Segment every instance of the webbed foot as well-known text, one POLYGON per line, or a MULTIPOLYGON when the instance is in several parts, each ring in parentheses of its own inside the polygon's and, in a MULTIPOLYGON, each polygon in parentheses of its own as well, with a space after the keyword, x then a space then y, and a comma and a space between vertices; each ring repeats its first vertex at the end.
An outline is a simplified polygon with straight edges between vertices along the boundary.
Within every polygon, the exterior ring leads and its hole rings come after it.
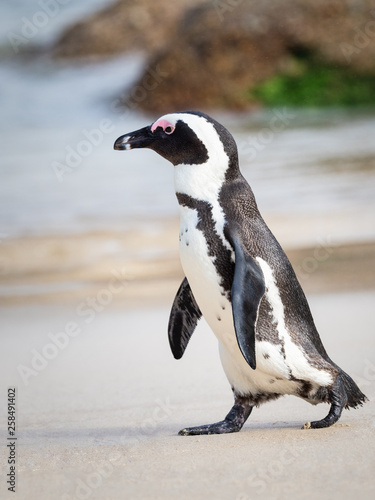
POLYGON ((330 398, 331 406, 330 410, 327 416, 321 420, 309 422, 305 423, 302 429, 309 429, 324 428, 329 427, 338 421, 345 406, 347 402, 347 397, 343 383, 340 377, 338 377, 331 390, 330 398))
POLYGON ((183 436, 190 435, 199 435, 218 434, 231 433, 240 431, 250 414, 253 408, 254 407, 240 403, 235 403, 230 411, 223 421, 218 422, 211 424, 182 429, 178 434, 183 436))

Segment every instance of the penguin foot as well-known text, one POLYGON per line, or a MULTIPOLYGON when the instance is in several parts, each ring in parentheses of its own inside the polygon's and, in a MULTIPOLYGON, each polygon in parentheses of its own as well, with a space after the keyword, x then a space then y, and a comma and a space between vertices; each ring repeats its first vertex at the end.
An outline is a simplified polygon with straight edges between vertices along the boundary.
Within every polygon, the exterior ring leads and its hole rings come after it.
POLYGON ((330 410, 327 416, 321 420, 309 422, 305 423, 302 429, 309 429, 324 428, 329 427, 336 423, 339 419, 344 408, 347 402, 347 397, 343 383, 340 376, 338 377, 331 390, 330 396, 331 406, 330 410))
POLYGON ((190 435, 201 435, 218 434, 231 433, 240 431, 250 414, 254 406, 245 405, 241 403, 235 403, 235 404, 223 421, 218 422, 211 424, 182 429, 178 434, 183 436, 190 435))
POLYGON ((182 436, 193 435, 201 435, 218 434, 238 432, 243 426, 237 426, 230 422, 225 420, 212 424, 204 425, 195 427, 185 428, 179 431, 178 435, 182 436))
POLYGON ((341 415, 343 408, 343 406, 332 405, 329 413, 326 417, 321 420, 316 421, 308 422, 304 424, 303 429, 312 429, 329 427, 331 426, 338 421, 341 415))

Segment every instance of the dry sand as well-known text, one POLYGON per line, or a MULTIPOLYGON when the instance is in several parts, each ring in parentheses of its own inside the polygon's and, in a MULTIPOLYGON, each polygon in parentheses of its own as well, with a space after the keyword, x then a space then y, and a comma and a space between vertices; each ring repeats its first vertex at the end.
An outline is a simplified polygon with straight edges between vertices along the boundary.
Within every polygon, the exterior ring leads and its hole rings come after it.
POLYGON ((343 245, 334 249, 327 259, 313 247, 290 252, 306 290, 317 325, 329 354, 341 366, 350 373, 371 400, 358 410, 345 411, 338 424, 328 429, 300 430, 305 421, 321 418, 328 412, 328 405, 312 406, 294 397, 286 397, 254 410, 241 433, 218 436, 181 437, 176 434, 182 427, 217 421, 224 417, 232 405, 232 395, 220 364, 216 340, 204 321, 200 324, 182 360, 176 362, 170 353, 166 333, 170 303, 181 276, 176 254, 167 254, 172 245, 165 234, 159 243, 159 255, 139 255, 134 234, 134 255, 125 255, 125 248, 131 253, 128 241, 122 245, 116 237, 93 235, 93 239, 73 237, 64 240, 29 239, 8 242, 8 250, 2 246, 4 270, 2 277, 0 392, 1 451, 0 462, 3 471, 7 469, 5 396, 8 386, 17 386, 17 494, 8 492, 4 472, 0 486, 0 498, 41 499, 207 499, 244 500, 256 498, 269 499, 373 499, 375 494, 374 453, 375 342, 373 244, 343 245), (36 248, 39 240, 40 259, 24 259, 25 250, 36 248), (52 338, 58 338, 64 347, 51 348, 52 338), (313 272, 307 272, 308 267, 319 256, 320 260, 313 272), (123 287, 118 274, 123 268, 127 269, 123 287), (76 253, 73 262, 66 246, 73 245, 76 253), (84 260, 87 248, 91 248, 91 258, 84 260), (95 307, 87 301, 98 298, 95 307), (60 334, 66 330, 77 335, 60 334), (103 260, 103 252, 110 256, 103 260))
MULTIPOLYGON (((46 305, 14 307, 1 310, 2 332, 1 390, 2 398, 8 386, 16 385, 18 389, 17 495, 7 494, 4 475, 1 486, 1 498, 40 499, 176 499, 210 498, 242 500, 253 498, 298 499, 373 498, 375 485, 374 472, 374 406, 371 401, 359 410, 345 411, 340 421, 332 428, 320 430, 301 430, 301 425, 308 420, 323 417, 329 409, 327 405, 311 406, 298 398, 287 397, 256 409, 241 432, 233 435, 190 437, 177 437, 178 430, 184 426, 212 422, 225 416, 232 403, 231 392, 220 365, 215 339, 205 324, 199 326, 183 359, 177 362, 171 357, 166 336, 168 307, 123 312, 110 307, 98 313, 90 324, 76 314, 75 308, 46 305), (64 331, 67 322, 76 322, 81 332, 33 375, 20 377, 20 366, 31 368, 35 351, 40 353, 51 340, 48 335, 64 331)), ((320 331, 330 355, 353 376, 373 401, 375 395, 374 320, 373 309, 375 291, 351 293, 314 295, 310 301, 320 331)), ((1 464, 5 464, 5 437, 3 437, 1 464)), ((4 402, 0 422, 5 423, 4 402)))

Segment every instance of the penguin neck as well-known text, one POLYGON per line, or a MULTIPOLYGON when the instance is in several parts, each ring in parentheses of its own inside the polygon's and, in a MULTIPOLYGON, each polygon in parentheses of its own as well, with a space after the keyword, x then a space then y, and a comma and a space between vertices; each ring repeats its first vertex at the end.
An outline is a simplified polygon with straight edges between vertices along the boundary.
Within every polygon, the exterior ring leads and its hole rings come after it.
POLYGON ((213 206, 218 203, 219 194, 226 179, 226 175, 229 168, 229 163, 227 158, 219 164, 215 161, 214 165, 209 159, 206 163, 197 165, 189 165, 183 164, 175 166, 175 173, 174 177, 175 189, 177 198, 179 194, 186 195, 194 199, 207 202, 213 206))

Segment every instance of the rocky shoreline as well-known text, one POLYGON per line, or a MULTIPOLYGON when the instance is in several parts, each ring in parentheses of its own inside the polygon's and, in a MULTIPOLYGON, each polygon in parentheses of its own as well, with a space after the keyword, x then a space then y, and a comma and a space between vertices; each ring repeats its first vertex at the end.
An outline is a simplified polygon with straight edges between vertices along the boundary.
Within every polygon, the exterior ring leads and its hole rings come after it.
MULTIPOLYGON (((257 106, 262 102, 262 94, 256 92, 258 87, 281 75, 298 79, 308 71, 314 72, 333 67, 342 71, 330 84, 334 87, 330 94, 338 94, 347 74, 354 76, 347 84, 350 88, 364 76, 371 79, 367 84, 371 87, 375 73, 375 11, 372 0, 318 0, 264 0, 183 1, 173 4, 164 0, 155 3, 143 1, 133 3, 128 0, 122 0, 68 29, 54 47, 55 57, 106 57, 125 52, 143 51, 147 58, 146 70, 124 98, 125 104, 131 95, 142 92, 142 99, 137 100, 139 108, 150 112, 162 112, 168 109, 208 108, 242 109, 257 106), (150 87, 149 68, 157 70, 163 77, 150 87)), ((371 93, 363 103, 375 101, 375 96, 371 93)), ((360 89, 362 97, 367 92, 360 89)), ((326 80, 333 80, 328 73, 326 80)))

